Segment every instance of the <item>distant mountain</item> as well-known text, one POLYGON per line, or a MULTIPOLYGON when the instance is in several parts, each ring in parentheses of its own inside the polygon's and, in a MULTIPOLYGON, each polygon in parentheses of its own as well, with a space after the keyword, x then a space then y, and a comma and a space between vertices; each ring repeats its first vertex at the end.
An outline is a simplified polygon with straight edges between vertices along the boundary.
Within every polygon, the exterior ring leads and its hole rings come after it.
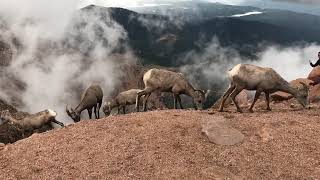
MULTIPOLYGON (((74 22, 66 34, 63 43, 63 50, 73 50, 82 52, 85 55, 91 52, 97 44, 96 38, 102 46, 109 48, 114 42, 104 36, 105 27, 109 27, 120 26, 125 33, 120 41, 120 44, 113 48, 111 53, 118 54, 125 52, 128 48, 132 49, 135 55, 142 60, 143 64, 154 64, 164 66, 180 66, 183 61, 177 61, 186 54, 191 51, 201 52, 204 48, 206 44, 210 43, 215 36, 219 39, 221 46, 226 47, 231 47, 236 50, 244 57, 248 57, 253 60, 257 52, 261 51, 265 45, 272 44, 276 44, 282 46, 291 46, 295 44, 315 42, 320 43, 320 36, 318 35, 320 27, 313 24, 320 24, 320 17, 312 15, 295 13, 289 11, 271 10, 264 10, 253 7, 231 6, 214 3, 186 3, 176 3, 174 7, 168 6, 160 6, 171 12, 177 13, 174 19, 170 14, 167 16, 159 14, 149 14, 139 13, 125 9, 119 8, 109 8, 91 5, 81 9, 77 13, 74 18, 74 22), (86 29, 89 24, 96 29, 88 34, 86 29), (251 13, 252 15, 245 14, 254 11, 262 13, 251 13), (89 19, 85 17, 94 16, 95 18, 89 19), (168 8, 178 7, 179 10, 168 8), (198 12, 198 16, 192 15, 198 12), (231 17, 234 15, 239 15, 236 17, 231 17)), ((11 53, 6 43, 0 42, 0 55, 7 59, 11 57, 11 53)), ((161 7, 149 7, 148 12, 161 7)), ((54 44, 48 43, 48 47, 53 47, 54 44)), ((6 60, 3 64, 8 64, 6 60)))
POLYGON ((138 56, 142 58, 146 64, 155 64, 167 66, 172 66, 176 65, 176 60, 183 54, 191 50, 196 50, 201 51, 201 44, 205 44, 211 41, 213 37, 218 37, 222 46, 231 47, 239 51, 241 55, 248 57, 254 58, 254 54, 259 51, 261 44, 277 44, 286 46, 298 43, 309 42, 320 42, 320 37, 317 33, 317 27, 313 28, 307 24, 313 21, 317 22, 318 16, 299 14, 286 11, 269 11, 273 13, 266 16, 266 12, 256 15, 237 17, 229 17, 232 15, 245 13, 249 11, 257 10, 257 8, 249 7, 228 6, 220 4, 211 4, 197 4, 197 7, 204 10, 205 17, 198 21, 181 19, 173 19, 169 16, 154 14, 142 14, 120 8, 108 8, 96 6, 89 6, 84 8, 79 12, 84 14, 93 12, 108 24, 108 21, 114 20, 126 30, 128 37, 128 42, 130 46, 138 56), (296 18, 297 21, 303 21, 305 28, 298 26, 290 21, 285 23, 283 18, 290 16, 295 17, 301 15, 300 18, 296 18), (103 18, 110 14, 111 19, 103 18), (213 12, 212 8, 217 10, 213 12))
POLYGON ((141 13, 152 14, 162 15, 170 17, 170 19, 176 19, 174 18, 182 19, 185 21, 190 22, 199 21, 203 21, 218 17, 227 17, 231 16, 235 14, 241 14, 259 9, 260 8, 245 6, 237 6, 227 5, 219 3, 198 2, 192 1, 186 1, 184 2, 180 2, 172 3, 167 5, 147 7, 141 7, 131 8, 133 11, 141 13))
POLYGON ((310 33, 314 33, 320 30, 319 22, 320 24, 320 16, 284 10, 268 9, 263 9, 255 7, 247 6, 237 6, 227 5, 219 3, 215 3, 199 2, 189 1, 191 2, 179 2, 166 6, 143 7, 137 8, 133 8, 134 11, 141 13, 148 13, 161 15, 165 15, 173 19, 178 17, 190 22, 199 21, 205 21, 213 18, 222 17, 231 17, 238 14, 244 14, 250 12, 261 12, 261 14, 257 14, 239 17, 240 19, 244 20, 248 20, 271 24, 281 27, 292 29, 299 29, 307 32, 303 34, 310 33))

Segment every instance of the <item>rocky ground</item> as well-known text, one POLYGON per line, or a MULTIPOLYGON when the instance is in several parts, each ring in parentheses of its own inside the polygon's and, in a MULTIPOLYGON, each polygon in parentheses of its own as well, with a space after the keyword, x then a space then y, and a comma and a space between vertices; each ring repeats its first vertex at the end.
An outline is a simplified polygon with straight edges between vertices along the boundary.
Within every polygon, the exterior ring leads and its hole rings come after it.
POLYGON ((83 121, 74 125, 40 134, 35 134, 26 139, 1 147, 0 154, 0 179, 160 179, 289 179, 320 179, 320 155, 319 151, 320 145, 320 109, 315 106, 310 110, 302 110, 299 106, 292 104, 272 104, 273 112, 268 112, 258 108, 255 113, 236 113, 233 106, 226 108, 227 112, 221 113, 213 111, 169 110, 114 116, 94 121, 83 121), (232 127, 244 135, 243 141, 233 146, 228 146, 211 143, 202 131, 206 121, 215 121, 222 118, 232 127))

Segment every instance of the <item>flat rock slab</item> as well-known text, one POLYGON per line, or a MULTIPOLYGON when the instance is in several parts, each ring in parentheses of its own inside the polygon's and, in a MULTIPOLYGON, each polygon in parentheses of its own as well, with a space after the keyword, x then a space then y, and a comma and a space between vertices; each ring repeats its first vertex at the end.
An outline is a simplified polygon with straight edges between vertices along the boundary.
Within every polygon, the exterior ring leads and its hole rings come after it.
POLYGON ((208 138, 211 143, 214 143, 220 145, 234 145, 240 143, 244 140, 244 136, 241 132, 234 128, 230 126, 225 118, 221 116, 217 116, 203 121, 202 127, 202 131, 208 138))

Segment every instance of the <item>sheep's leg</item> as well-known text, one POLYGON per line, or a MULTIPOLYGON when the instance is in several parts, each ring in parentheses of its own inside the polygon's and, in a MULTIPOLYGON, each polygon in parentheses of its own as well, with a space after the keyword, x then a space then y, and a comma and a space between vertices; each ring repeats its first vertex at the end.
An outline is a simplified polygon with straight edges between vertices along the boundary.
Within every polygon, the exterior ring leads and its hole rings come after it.
POLYGON ((123 114, 126 114, 126 108, 125 104, 122 108, 123 112, 123 114))
POLYGON ((139 107, 140 97, 144 95, 146 95, 150 93, 150 95, 153 90, 150 88, 145 88, 145 89, 137 93, 136 100, 136 111, 139 112, 139 107))
POLYGON ((256 102, 259 98, 261 94, 262 91, 261 90, 257 90, 255 94, 254 100, 251 105, 249 109, 249 110, 252 114, 253 111, 253 108, 256 102))
POLYGON ((149 96, 150 98, 151 93, 150 93, 146 95, 145 94, 143 105, 143 111, 147 111, 147 105, 149 96))
POLYGON ((117 114, 119 115, 120 114, 120 110, 121 106, 118 106, 117 109, 117 114))
POLYGON ((175 94, 173 94, 174 102, 174 109, 177 109, 177 95, 175 94))
POLYGON ((140 97, 142 97, 138 94, 137 94, 136 98, 136 102, 135 109, 136 107, 136 112, 139 112, 139 105, 140 97))
POLYGON ((89 117, 89 119, 92 119, 92 109, 87 109, 89 117))
POLYGON ((62 127, 64 127, 64 124, 63 123, 58 121, 55 119, 53 120, 52 121, 52 122, 57 124, 61 126, 62 127))
POLYGON ((141 96, 145 95, 146 93, 145 89, 144 91, 143 89, 142 91, 137 93, 136 100, 136 111, 139 112, 139 107, 140 105, 139 106, 140 102, 139 104, 141 96))
POLYGON ((270 93, 269 92, 265 92, 266 99, 267 109, 269 111, 271 111, 270 104, 270 93))
POLYGON ((177 96, 178 100, 179 104, 180 104, 180 108, 183 109, 183 108, 180 95, 177 96))
POLYGON ((94 110, 95 118, 98 119, 97 112, 97 106, 98 105, 94 106, 94 110))
POLYGON ((242 88, 235 87, 237 88, 232 92, 230 96, 237 109, 238 112, 242 113, 242 111, 235 98, 236 98, 236 96, 244 89, 242 88))
POLYGON ((100 118, 100 114, 99 114, 102 103, 102 100, 98 102, 98 109, 97 110, 98 118, 100 118))
POLYGON ((231 85, 230 86, 226 92, 224 93, 222 101, 220 106, 219 111, 222 112, 224 107, 225 102, 230 95, 234 90, 236 87, 237 86, 231 85))

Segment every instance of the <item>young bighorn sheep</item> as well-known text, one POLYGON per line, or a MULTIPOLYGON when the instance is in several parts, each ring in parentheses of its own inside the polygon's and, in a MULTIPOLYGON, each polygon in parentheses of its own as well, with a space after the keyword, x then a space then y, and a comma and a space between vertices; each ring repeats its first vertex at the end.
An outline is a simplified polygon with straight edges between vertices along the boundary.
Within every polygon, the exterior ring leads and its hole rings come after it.
POLYGON ((205 98, 205 92, 201 90, 194 89, 192 85, 187 81, 183 74, 162 69, 151 69, 145 73, 143 77, 143 81, 145 85, 145 89, 137 93, 136 106, 137 111, 139 111, 139 102, 141 96, 145 95, 143 106, 143 110, 146 111, 147 103, 148 99, 152 92, 156 91, 165 92, 172 92, 174 96, 174 108, 177 109, 177 100, 179 103, 181 108, 183 108, 181 101, 180 94, 185 94, 192 97, 195 104, 196 104, 196 108, 202 109, 205 98))
POLYGON ((118 109, 118 114, 120 113, 120 109, 122 108, 124 115, 126 112, 126 106, 136 104, 136 97, 138 92, 143 91, 140 89, 132 89, 125 91, 118 94, 115 98, 108 102, 105 102, 105 103, 103 107, 103 111, 107 117, 108 116, 109 116, 111 112, 112 109, 117 107, 118 109))
POLYGON ((28 116, 20 120, 18 120, 12 117, 9 112, 8 110, 0 112, 0 118, 2 119, 3 123, 10 122, 17 124, 23 128, 26 129, 31 129, 29 130, 37 129, 49 123, 55 123, 63 127, 64 127, 64 124, 63 123, 56 120, 55 118, 57 115, 58 114, 54 111, 49 109, 42 111, 28 116))
POLYGON ((249 109, 250 112, 253 112, 253 108, 261 93, 264 92, 266 97, 267 110, 271 110, 269 103, 269 97, 270 93, 275 93, 273 92, 280 91, 285 92, 293 95, 304 108, 308 105, 307 99, 309 90, 307 84, 301 83, 303 88, 298 88, 294 87, 285 80, 275 71, 271 68, 265 68, 253 65, 247 64, 238 64, 229 71, 228 74, 231 82, 228 90, 224 94, 222 102, 220 106, 220 111, 223 111, 224 104, 228 97, 230 96, 236 107, 238 112, 242 112, 242 111, 238 104, 235 100, 235 98, 243 89, 250 90, 257 90, 255 95, 254 100, 249 109))
POLYGON ((67 104, 66 109, 66 111, 69 116, 76 122, 79 122, 80 120, 80 115, 83 110, 87 109, 89 116, 90 120, 92 117, 92 108, 94 108, 95 119, 99 118, 99 111, 102 104, 103 94, 103 92, 100 86, 98 85, 91 85, 83 94, 81 98, 81 100, 78 106, 74 109, 71 108, 70 111, 67 104))

